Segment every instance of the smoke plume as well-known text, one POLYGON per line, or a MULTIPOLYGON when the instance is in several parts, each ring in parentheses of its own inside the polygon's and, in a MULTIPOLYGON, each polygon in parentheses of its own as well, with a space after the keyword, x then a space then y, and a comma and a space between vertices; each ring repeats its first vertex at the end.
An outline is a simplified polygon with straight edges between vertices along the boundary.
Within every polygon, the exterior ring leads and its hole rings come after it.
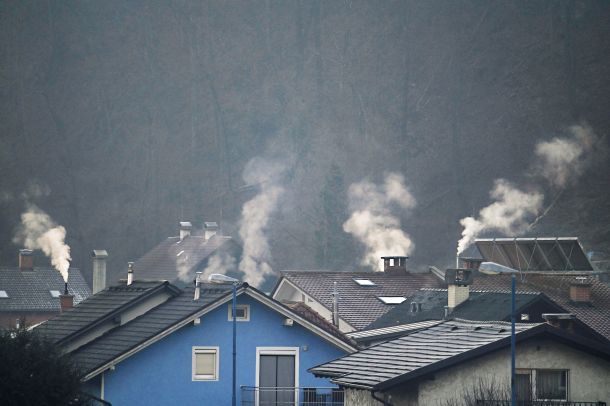
POLYGON ((243 243, 243 256, 238 268, 245 273, 245 281, 255 286, 259 286, 266 276, 272 273, 270 249, 266 233, 271 214, 276 210, 280 198, 285 191, 280 184, 281 176, 285 169, 284 165, 280 163, 267 161, 260 158, 254 158, 245 166, 243 178, 247 185, 257 185, 259 189, 258 194, 244 204, 241 215, 239 233, 243 243))
POLYGON ((236 261, 234 257, 225 252, 215 253, 209 260, 207 266, 204 270, 200 279, 204 281, 212 274, 226 274, 228 270, 235 269, 236 265, 236 261))
POLYGON ((570 128, 571 137, 557 137, 547 142, 539 142, 534 150, 539 160, 536 169, 551 185, 557 188, 563 188, 572 183, 579 177, 580 177, 592 162, 591 156, 594 150, 597 146, 601 146, 600 139, 587 125, 575 125, 570 128))
POLYGON ((540 213, 544 199, 543 194, 535 191, 527 193, 518 189, 504 179, 497 179, 490 195, 495 202, 480 210, 478 218, 467 217, 460 220, 460 224, 464 227, 461 238, 458 244, 458 255, 471 245, 480 233, 487 231, 497 231, 506 235, 523 233, 529 226, 528 220, 540 213))
POLYGON ((65 242, 66 231, 64 227, 55 223, 50 216, 33 204, 28 204, 27 210, 21 216, 21 224, 13 241, 17 244, 21 244, 29 249, 40 249, 49 257, 54 268, 60 272, 63 278, 64 282, 68 282, 68 271, 71 259, 70 252, 70 248, 65 242))
POLYGON ((366 251, 362 263, 378 271, 383 271, 380 257, 393 255, 406 256, 412 252, 414 245, 408 234, 402 231, 399 218, 393 214, 392 209, 397 208, 404 210, 412 209, 417 203, 404 183, 404 179, 401 175, 394 173, 388 173, 385 177, 384 185, 379 186, 367 181, 363 181, 353 184, 349 187, 348 194, 351 216, 343 225, 344 231, 351 234, 366 246, 366 251))

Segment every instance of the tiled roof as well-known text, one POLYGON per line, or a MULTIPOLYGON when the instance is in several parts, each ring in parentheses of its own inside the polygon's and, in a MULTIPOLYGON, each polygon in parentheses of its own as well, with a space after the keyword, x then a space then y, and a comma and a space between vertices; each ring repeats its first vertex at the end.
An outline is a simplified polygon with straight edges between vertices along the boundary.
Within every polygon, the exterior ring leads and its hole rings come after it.
POLYGON ((125 306, 166 286, 168 282, 142 282, 136 281, 128 286, 123 283, 119 285, 109 287, 103 290, 83 301, 73 308, 58 315, 45 322, 35 329, 51 341, 57 343, 73 335, 83 329, 102 319, 111 315, 125 306))
MULTIPOLYGON (((339 385, 371 389, 390 380, 409 374, 414 373, 457 356, 505 339, 508 346, 511 332, 510 323, 502 322, 475 322, 460 320, 450 320, 368 348, 316 367, 309 370, 317 376, 332 377, 331 381, 339 385)), ((517 323, 516 328, 517 335, 526 331, 544 325, 538 324, 523 324, 517 323)))
MULTIPOLYGON (((19 269, 0 269, 0 290, 5 291, 8 297, 0 299, 0 312, 32 311, 47 312, 60 312, 60 298, 52 296, 50 290, 64 292, 64 282, 60 273, 53 269, 36 268, 33 270, 23 271, 19 269)), ((74 304, 78 304, 91 295, 91 291, 78 269, 69 268, 68 289, 70 294, 74 295, 74 304)))
POLYGON ((205 260, 222 247, 225 248, 227 243, 236 244, 231 237, 216 235, 207 240, 202 236, 190 235, 182 240, 178 237, 170 237, 165 240, 148 252, 135 262, 134 266, 136 278, 140 279, 173 281, 179 278, 179 269, 184 269, 186 273, 194 279, 194 272, 200 268, 205 260))
MULTIPOLYGON (((588 282, 592 284, 591 289, 591 304, 581 304, 572 302, 569 295, 570 285, 576 281, 575 276, 563 275, 554 275, 522 272, 517 278, 517 289, 521 291, 538 291, 543 293, 556 303, 567 311, 573 314, 582 322, 606 338, 610 340, 610 286, 603 283, 593 278, 589 278, 588 282)), ((492 289, 510 292, 511 281, 508 275, 483 275, 479 274, 474 279, 472 289, 492 289)))
POLYGON ((357 344, 352 340, 337 327, 320 315, 315 311, 305 304, 301 302, 283 302, 281 303, 311 323, 316 325, 336 337, 353 346, 357 346, 357 344))
POLYGON ((190 287, 185 289, 177 296, 167 301, 128 323, 112 330, 90 343, 76 350, 72 354, 76 363, 85 374, 90 372, 112 360, 135 347, 139 344, 153 337, 230 292, 231 286, 202 284, 200 300, 194 301, 194 288, 190 287))
MULTIPOLYGON (((332 294, 334 283, 336 281, 339 295, 339 316, 356 329, 362 329, 395 306, 385 304, 378 298, 385 296, 399 296, 406 297, 423 287, 442 287, 445 283, 430 272, 419 273, 415 272, 392 273, 376 272, 343 272, 321 271, 282 271, 281 276, 329 309, 332 309, 332 294), (353 279, 367 279, 374 283, 374 286, 360 286, 353 279)), ((281 281, 280 277, 276 290, 281 281)))
MULTIPOLYGON (((410 323, 415 323, 428 320, 442 320, 445 315, 445 307, 447 303, 447 289, 430 290, 422 289, 408 298, 403 304, 397 306, 369 325, 367 329, 376 329, 410 323), (412 312, 411 302, 421 303, 421 311, 412 312)), ((449 317, 469 320, 488 321, 494 321, 498 320, 509 321, 511 309, 511 295, 508 291, 504 293, 489 291, 471 291, 467 300, 457 306, 449 317)), ((538 293, 516 293, 516 311, 520 314, 519 310, 530 305, 536 301, 541 301, 542 295, 538 293)), ((559 306, 552 307, 553 305, 549 303, 547 313, 560 311, 559 306)))

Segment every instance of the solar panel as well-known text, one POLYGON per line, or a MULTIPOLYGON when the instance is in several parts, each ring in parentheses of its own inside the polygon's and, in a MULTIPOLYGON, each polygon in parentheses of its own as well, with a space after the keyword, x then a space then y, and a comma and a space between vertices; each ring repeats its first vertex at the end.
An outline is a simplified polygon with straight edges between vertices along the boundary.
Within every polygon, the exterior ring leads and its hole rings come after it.
POLYGON ((497 263, 521 271, 592 271, 593 268, 577 237, 562 237, 560 238, 509 238, 477 239, 475 243, 484 260, 497 263))

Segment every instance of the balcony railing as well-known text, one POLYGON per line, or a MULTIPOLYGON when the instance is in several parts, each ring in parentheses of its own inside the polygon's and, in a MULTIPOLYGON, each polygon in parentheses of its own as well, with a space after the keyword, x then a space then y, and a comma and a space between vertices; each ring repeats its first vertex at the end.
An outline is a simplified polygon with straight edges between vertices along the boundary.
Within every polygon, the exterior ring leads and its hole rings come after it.
MULTIPOLYGON (((529 401, 516 401, 516 406, 606 406, 606 402, 590 402, 570 401, 548 400, 533 400, 529 401)), ((477 400, 476 405, 479 406, 511 406, 511 400, 477 400)))
POLYGON ((241 406, 344 406, 344 394, 343 390, 338 388, 324 387, 253 387, 241 386, 241 406))

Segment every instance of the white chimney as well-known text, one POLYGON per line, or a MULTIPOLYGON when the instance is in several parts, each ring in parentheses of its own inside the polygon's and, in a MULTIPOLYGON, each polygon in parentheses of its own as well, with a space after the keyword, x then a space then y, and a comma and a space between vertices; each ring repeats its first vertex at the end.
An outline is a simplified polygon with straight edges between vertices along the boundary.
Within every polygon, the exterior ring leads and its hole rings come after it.
POLYGON ((218 228, 218 224, 215 222, 205 222, 204 225, 204 238, 206 241, 208 240, 217 234, 218 228))
POLYGON ((134 262, 128 262, 128 268, 127 281, 127 285, 131 285, 133 282, 134 271, 133 266, 134 266, 134 262))
POLYGON ((203 272, 200 271, 196 272, 195 289, 194 296, 194 300, 199 300, 200 298, 200 278, 202 273, 203 272))
POLYGON ((107 250, 92 250, 93 266, 93 280, 92 284, 93 294, 97 293, 105 288, 106 282, 106 263, 108 255, 107 250))
POLYGON ((469 286, 472 282, 473 276, 472 269, 447 269, 445 272, 445 280, 448 286, 448 301, 447 306, 450 312, 452 312, 454 308, 465 301, 469 299, 469 286))
POLYGON ((333 282, 332 304, 333 308, 332 309, 332 323, 337 327, 339 327, 339 295, 337 289, 337 282, 333 282))
POLYGON ((192 224, 189 222, 180 222, 180 232, 179 237, 180 235, 180 241, 184 240, 187 237, 191 235, 192 224))

